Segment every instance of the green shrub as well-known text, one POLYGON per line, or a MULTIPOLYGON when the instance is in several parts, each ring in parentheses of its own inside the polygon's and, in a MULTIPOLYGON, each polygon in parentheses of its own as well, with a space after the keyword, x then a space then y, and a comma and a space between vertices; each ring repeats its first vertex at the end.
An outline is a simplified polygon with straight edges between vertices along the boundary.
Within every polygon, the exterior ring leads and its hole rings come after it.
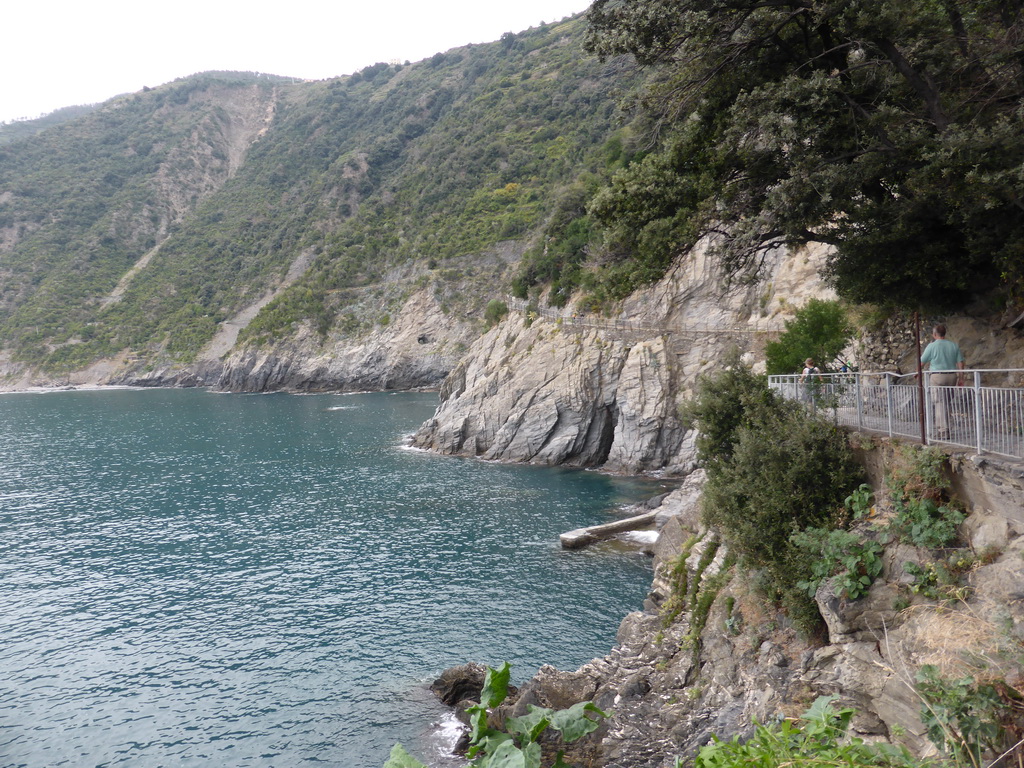
POLYGON ((766 344, 766 366, 769 375, 793 374, 801 371, 806 358, 811 357, 825 370, 832 368, 832 364, 849 342, 854 330, 843 307, 838 302, 811 299, 805 306, 796 311, 794 319, 785 323, 785 330, 778 340, 766 344))
POLYGON ((761 768, 823 768, 831 766, 853 768, 872 766, 902 766, 908 768, 928 765, 913 758, 906 749, 882 743, 869 744, 858 738, 847 737, 847 732, 855 711, 849 708, 833 709, 834 696, 819 698, 801 717, 799 722, 786 720, 774 725, 758 725, 753 735, 748 738, 737 736, 728 742, 717 739, 700 750, 695 762, 695 768, 745 768, 752 765, 761 768))
POLYGON ((740 362, 739 355, 734 349, 724 358, 722 369, 699 379, 697 397, 682 406, 680 416, 687 428, 697 427, 698 431, 696 446, 699 460, 713 472, 714 468, 730 461, 740 427, 753 424, 758 414, 776 404, 775 397, 762 377, 756 376, 740 362))
POLYGON ((486 326, 488 329, 496 325, 508 314, 509 310, 507 304, 503 301, 495 299, 490 301, 485 308, 484 318, 486 326))
POLYGON ((842 523, 842 500, 861 479, 863 471, 855 463, 842 433, 800 408, 781 403, 763 414, 756 424, 740 427, 732 459, 718 471, 710 473, 703 499, 704 522, 719 528, 730 546, 748 567, 763 569, 776 591, 791 593, 800 582, 810 578, 815 556, 796 547, 792 541, 793 534, 808 528, 835 528, 842 523))
POLYGON ((873 492, 870 486, 866 483, 862 483, 859 487, 850 494, 844 501, 844 505, 852 514, 854 519, 858 520, 869 514, 871 509, 871 500, 873 492))
POLYGON ((940 749, 951 755, 957 765, 982 766, 982 753, 986 751, 998 752, 1003 732, 1000 721, 1007 709, 994 685, 977 681, 971 677, 949 679, 942 676, 934 665, 923 665, 916 675, 916 690, 922 699, 921 716, 930 740, 940 749))
POLYGON ((732 365, 700 381, 696 401, 686 409, 686 416, 699 428, 698 455, 709 473, 702 500, 703 522, 718 529, 743 566, 761 571, 767 596, 784 604, 803 629, 809 631, 820 618, 800 583, 810 581, 817 556, 795 545, 793 535, 809 528, 831 530, 844 525, 843 500, 862 482, 863 470, 855 461, 843 432, 796 404, 775 398, 763 377, 755 376, 733 360, 732 365))
POLYGON ((813 527, 793 535, 792 542, 811 558, 811 578, 798 584, 807 591, 809 597, 813 598, 821 582, 831 578, 836 595, 844 599, 854 600, 864 596, 882 570, 881 545, 873 541, 866 541, 858 534, 839 529, 828 531, 813 527))

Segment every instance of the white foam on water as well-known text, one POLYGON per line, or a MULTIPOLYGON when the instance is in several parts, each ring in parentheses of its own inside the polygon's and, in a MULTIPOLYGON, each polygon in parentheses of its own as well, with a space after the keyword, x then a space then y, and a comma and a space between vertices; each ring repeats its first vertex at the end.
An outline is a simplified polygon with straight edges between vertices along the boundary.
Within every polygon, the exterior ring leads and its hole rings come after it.
MULTIPOLYGON (((409 442, 403 442, 394 446, 399 450, 427 454, 434 454, 429 449, 420 447, 413 445, 409 442)), ((412 435, 403 436, 403 441, 407 441, 412 439, 412 435)))
POLYGON ((659 531, 631 531, 621 534, 622 538, 634 542, 645 544, 656 544, 659 535, 659 531))
POLYGON ((447 713, 440 722, 432 723, 431 731, 427 739, 429 743, 431 754, 427 756, 428 765, 432 768, 453 768, 466 765, 466 759, 454 752, 456 746, 463 734, 467 730, 465 725, 457 719, 454 713, 447 713))

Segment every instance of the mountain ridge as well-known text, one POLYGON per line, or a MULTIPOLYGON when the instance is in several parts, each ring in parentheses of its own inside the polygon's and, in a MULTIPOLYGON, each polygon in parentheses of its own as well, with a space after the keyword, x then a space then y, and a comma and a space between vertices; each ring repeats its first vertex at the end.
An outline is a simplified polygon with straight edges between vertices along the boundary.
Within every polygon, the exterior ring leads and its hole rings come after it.
POLYGON ((578 52, 583 22, 577 18, 515 34, 491 44, 463 46, 409 66, 377 64, 344 78, 303 83, 242 73, 207 73, 111 101, 84 116, 0 148, 0 344, 21 376, 61 379, 102 359, 135 359, 142 368, 188 368, 222 326, 268 295, 276 294, 240 335, 241 346, 271 347, 313 327, 324 341, 356 340, 399 306, 348 307, 347 293, 377 285, 390 268, 407 262, 431 264, 427 277, 465 323, 479 324, 485 302, 503 294, 499 285, 485 297, 469 283, 453 293, 454 277, 442 262, 485 251, 504 241, 534 243, 560 191, 584 176, 609 172, 598 150, 619 128, 614 97, 632 78, 624 61, 601 63, 578 52), (301 275, 286 276, 300 257, 310 262, 301 275))

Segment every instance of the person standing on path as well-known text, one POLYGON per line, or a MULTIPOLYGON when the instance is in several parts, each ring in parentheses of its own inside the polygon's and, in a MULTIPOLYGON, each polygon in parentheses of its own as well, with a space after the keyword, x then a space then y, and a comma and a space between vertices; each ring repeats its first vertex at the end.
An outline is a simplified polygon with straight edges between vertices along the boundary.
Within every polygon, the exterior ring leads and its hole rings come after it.
POLYGON ((800 376, 799 381, 803 400, 807 402, 815 403, 816 399, 815 395, 820 391, 821 383, 822 382, 821 371, 815 364, 813 358, 807 358, 804 363, 804 367, 800 376))
POLYGON ((800 381, 802 383, 806 381, 809 377, 816 376, 820 382, 821 376, 820 378, 821 371, 815 364, 813 358, 807 358, 804 363, 804 367, 801 374, 800 381))
POLYGON ((947 328, 942 324, 936 324, 933 329, 933 340, 925 349, 921 357, 922 367, 929 371, 928 382, 931 389, 935 416, 934 423, 937 439, 949 439, 948 408, 948 390, 944 388, 955 386, 963 382, 963 370, 965 366, 965 359, 958 345, 954 342, 945 338, 947 328))

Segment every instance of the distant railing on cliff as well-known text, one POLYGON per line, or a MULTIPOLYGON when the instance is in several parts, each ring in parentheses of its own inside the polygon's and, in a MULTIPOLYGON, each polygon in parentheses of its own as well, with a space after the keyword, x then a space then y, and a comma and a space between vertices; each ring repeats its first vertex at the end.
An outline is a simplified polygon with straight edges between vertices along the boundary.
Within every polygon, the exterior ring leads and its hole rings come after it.
POLYGON ((828 414, 838 423, 861 430, 917 439, 922 437, 921 412, 924 414, 924 442, 946 444, 1016 458, 1024 458, 1024 369, 978 369, 963 371, 962 385, 940 386, 929 382, 930 372, 925 372, 925 386, 919 386, 916 374, 903 375, 889 372, 823 374, 805 378, 795 375, 769 377, 769 386, 783 397, 803 402, 809 407, 828 414), (920 400, 923 391, 924 408, 920 400))
POLYGON ((660 335, 664 334, 721 335, 754 334, 775 335, 784 331, 783 327, 776 323, 756 321, 752 323, 725 325, 710 323, 682 323, 670 326, 659 327, 628 320, 597 318, 591 315, 582 315, 554 308, 531 305, 528 301, 507 296, 505 301, 510 310, 525 313, 532 313, 536 317, 555 321, 562 325, 639 334, 660 335))

